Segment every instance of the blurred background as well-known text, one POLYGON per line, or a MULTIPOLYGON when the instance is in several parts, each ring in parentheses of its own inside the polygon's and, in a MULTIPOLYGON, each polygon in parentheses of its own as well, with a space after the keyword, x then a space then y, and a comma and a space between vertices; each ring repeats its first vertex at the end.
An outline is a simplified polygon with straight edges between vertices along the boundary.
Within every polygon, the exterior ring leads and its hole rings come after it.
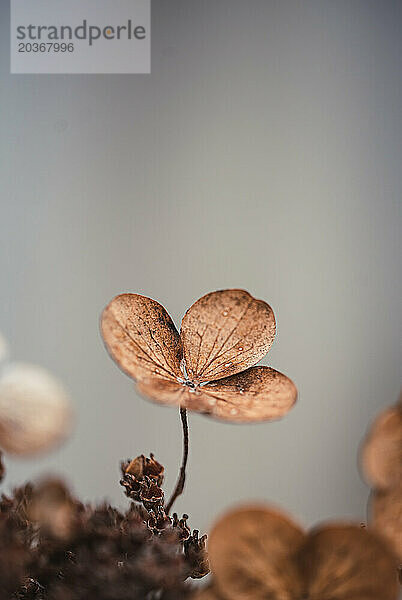
POLYGON ((119 460, 152 451, 167 469, 167 491, 174 486, 181 457, 181 431, 177 411, 150 404, 137 396, 132 382, 118 370, 103 348, 98 329, 99 316, 105 304, 119 292, 137 292, 161 301, 178 325, 186 309, 203 293, 228 287, 242 287, 273 305, 279 330, 273 348, 263 362, 288 374, 299 387, 299 403, 280 423, 236 426, 219 423, 198 415, 190 415, 190 457, 186 492, 177 503, 177 511, 190 513, 190 524, 205 529, 226 506, 247 499, 267 500, 283 506, 306 524, 338 516, 364 519, 367 490, 357 471, 358 444, 376 413, 397 400, 400 388, 400 261, 402 121, 402 5, 400 1, 262 0, 152 0, 152 75, 9 75, 9 5, 0 0, 0 72, 1 280, 0 329, 9 340, 13 358, 40 364, 55 373, 69 389, 78 419, 74 434, 61 449, 39 460, 8 460, 7 487, 48 471, 63 474, 86 501, 107 498, 121 506, 126 503, 119 485, 119 460))

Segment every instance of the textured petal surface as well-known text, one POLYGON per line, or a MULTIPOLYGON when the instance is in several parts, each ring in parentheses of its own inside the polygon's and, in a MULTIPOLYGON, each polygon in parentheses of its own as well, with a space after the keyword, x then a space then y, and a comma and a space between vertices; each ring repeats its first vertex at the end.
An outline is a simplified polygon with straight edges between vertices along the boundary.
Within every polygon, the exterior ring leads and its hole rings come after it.
POLYGON ((402 406, 398 405, 383 412, 376 420, 365 442, 362 453, 362 463, 365 476, 373 486, 385 489, 390 488, 402 480, 402 406))
POLYGON ((208 548, 211 567, 218 593, 226 600, 293 600, 301 598, 301 583, 296 567, 292 561, 292 556, 303 542, 305 536, 301 529, 286 516, 276 511, 261 507, 250 507, 242 508, 229 513, 218 522, 210 535, 208 548))
POLYGON ((202 393, 208 397, 209 413, 219 419, 237 422, 253 422, 278 419, 283 416, 292 408, 297 398, 297 389, 291 380, 280 372, 268 367, 261 366, 250 368, 236 375, 213 382, 201 387, 202 393))
POLYGON ((400 564, 402 564, 402 481, 396 487, 386 491, 377 491, 373 493, 370 504, 373 524, 377 531, 388 539, 392 546, 396 554, 400 564))
POLYGON ((297 391, 291 380, 284 375, 268 367, 253 367, 242 373, 208 384, 192 388, 173 381, 154 378, 143 379, 137 386, 140 393, 159 403, 167 405, 179 405, 189 410, 202 413, 224 421, 235 422, 254 422, 277 419, 287 413, 296 401, 297 391))
POLYGON ((144 378, 138 381, 136 386, 139 393, 149 399, 157 403, 168 406, 180 406, 185 407, 187 391, 183 385, 175 381, 161 378, 149 377, 151 378, 144 378))
POLYGON ((275 337, 275 319, 271 307, 261 300, 257 300, 244 290, 231 289, 209 293, 194 303, 184 316, 181 329, 181 336, 188 377, 195 382, 207 382, 230 376, 256 364, 269 350, 275 337))
POLYGON ((396 600, 398 587, 395 558, 384 543, 371 532, 358 526, 350 525, 335 525, 321 528, 310 534, 299 554, 299 561, 301 572, 305 575, 304 594, 300 597, 315 600, 396 600))
POLYGON ((103 312, 101 320, 101 330, 104 341, 109 353, 123 371, 136 380, 151 376, 172 379, 182 376, 180 368, 181 354, 181 348, 179 335, 167 311, 157 302, 149 298, 135 294, 122 294, 112 300, 103 312))
POLYGON ((71 429, 72 413, 67 395, 61 384, 52 375, 42 368, 22 363, 9 364, 2 374, 0 380, 0 448, 12 454, 28 455, 48 450, 67 437, 71 429))

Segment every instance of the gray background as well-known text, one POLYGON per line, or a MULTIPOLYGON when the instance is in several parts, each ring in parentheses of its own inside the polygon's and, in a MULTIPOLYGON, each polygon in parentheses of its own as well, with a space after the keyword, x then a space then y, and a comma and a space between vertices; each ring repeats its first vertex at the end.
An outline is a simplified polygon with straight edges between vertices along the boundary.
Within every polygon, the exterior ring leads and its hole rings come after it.
POLYGON ((402 3, 390 1, 368 1, 152 0, 152 75, 9 75, 9 6, 1 1, 1 78, 0 157, 1 179, 0 328, 10 340, 14 357, 47 366, 68 385, 77 413, 77 426, 71 440, 52 456, 31 461, 8 461, 10 484, 46 471, 63 472, 86 500, 107 498, 125 505, 118 483, 118 459, 151 451, 166 465, 168 491, 174 484, 182 449, 177 411, 150 404, 138 397, 129 379, 118 371, 103 349, 97 326, 102 307, 118 292, 142 292, 162 302, 178 325, 186 308, 205 292, 226 287, 242 287, 273 305, 279 326, 275 344, 265 361, 294 379, 300 391, 298 406, 283 420, 273 424, 231 426, 191 414, 191 449, 187 490, 176 506, 191 515, 191 525, 205 528, 228 505, 246 499, 265 499, 284 506, 306 524, 333 517, 364 518, 367 489, 359 477, 356 457, 359 441, 375 413, 398 398, 400 354, 399 280, 402 113, 402 3))

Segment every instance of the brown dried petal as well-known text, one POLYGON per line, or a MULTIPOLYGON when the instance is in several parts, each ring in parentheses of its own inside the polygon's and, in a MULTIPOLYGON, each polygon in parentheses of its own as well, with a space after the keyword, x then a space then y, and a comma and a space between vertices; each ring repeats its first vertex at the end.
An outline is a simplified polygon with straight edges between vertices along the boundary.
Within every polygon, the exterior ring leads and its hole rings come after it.
POLYGON ((143 477, 144 473, 145 460, 145 456, 144 455, 140 455, 132 460, 124 470, 126 474, 127 473, 134 476, 138 479, 143 477))
POLYGON ((202 413, 224 421, 235 422, 255 422, 278 419, 286 414, 293 406, 297 397, 297 390, 292 381, 284 375, 274 369, 266 367, 252 367, 246 371, 230 377, 198 387, 194 389, 178 383, 161 379, 150 379, 139 382, 137 387, 140 393, 159 403, 171 406, 178 405, 189 410, 202 413))
POLYGON ((155 480, 160 487, 162 485, 164 477, 164 467, 156 461, 153 454, 151 453, 149 458, 142 455, 135 458, 128 463, 123 465, 124 473, 122 474, 128 474, 132 475, 136 478, 139 479, 146 476, 153 480, 155 480))
POLYGON ((212 381, 238 373, 257 363, 269 350, 275 337, 275 319, 271 307, 261 300, 257 300, 244 290, 230 289, 207 294, 193 304, 183 318, 180 335, 182 340, 187 373, 190 379, 195 382, 203 382, 212 381))
POLYGON ((145 378, 137 382, 137 389, 140 394, 157 403, 168 406, 184 406, 185 402, 186 388, 180 383, 170 380, 152 377, 153 378, 145 378))
POLYGON ((372 521, 375 528, 378 532, 386 537, 390 542, 401 565, 402 563, 402 481, 396 487, 388 491, 374 491, 370 502, 371 506, 372 521))
POLYGON ((301 597, 324 600, 396 600, 398 587, 397 582, 395 558, 384 543, 371 532, 358 526, 350 525, 334 525, 320 528, 310 534, 305 544, 301 549, 299 555, 300 568, 305 577, 304 589, 301 597))
POLYGON ((211 533, 208 547, 211 570, 215 578, 216 589, 221 596, 227 600, 291 600, 301 597, 301 582, 296 567, 292 561, 292 555, 301 545, 305 537, 303 531, 286 516, 278 512, 261 507, 245 507, 229 513, 220 520, 211 533))
POLYGON ((51 479, 41 483, 34 491, 32 499, 28 507, 28 512, 29 516, 33 521, 37 521, 43 531, 53 537, 60 539, 68 539, 72 534, 76 528, 75 511, 74 504, 69 492, 62 481, 55 479, 51 479))
POLYGON ((182 376, 180 369, 181 353, 180 337, 170 317, 164 307, 154 300, 137 294, 121 294, 112 300, 103 312, 101 320, 101 331, 106 346, 111 356, 123 371, 136 380, 140 380, 146 377, 162 377, 166 379, 175 379, 182 376))
POLYGON ((202 386, 202 395, 208 396, 209 413, 219 419, 235 422, 249 422, 278 419, 283 416, 292 408, 297 398, 297 389, 290 379, 274 369, 262 366, 249 368, 249 369, 233 376, 202 386))
POLYGON ((362 453, 362 462, 364 474, 369 482, 376 487, 386 489, 393 486, 402 480, 402 407, 398 405, 383 411, 374 423, 364 445, 362 453))

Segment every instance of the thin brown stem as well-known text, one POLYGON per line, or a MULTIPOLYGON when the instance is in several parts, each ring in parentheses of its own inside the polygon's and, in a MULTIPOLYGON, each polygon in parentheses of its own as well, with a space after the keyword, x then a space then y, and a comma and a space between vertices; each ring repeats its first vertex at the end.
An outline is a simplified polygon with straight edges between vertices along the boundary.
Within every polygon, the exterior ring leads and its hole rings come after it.
POLYGON ((186 409, 181 407, 180 410, 180 416, 182 424, 183 432, 183 454, 182 463, 180 468, 179 477, 174 490, 170 499, 166 507, 166 514, 168 515, 175 501, 182 493, 184 488, 186 476, 186 468, 188 456, 189 446, 189 435, 188 428, 187 413, 186 409))

